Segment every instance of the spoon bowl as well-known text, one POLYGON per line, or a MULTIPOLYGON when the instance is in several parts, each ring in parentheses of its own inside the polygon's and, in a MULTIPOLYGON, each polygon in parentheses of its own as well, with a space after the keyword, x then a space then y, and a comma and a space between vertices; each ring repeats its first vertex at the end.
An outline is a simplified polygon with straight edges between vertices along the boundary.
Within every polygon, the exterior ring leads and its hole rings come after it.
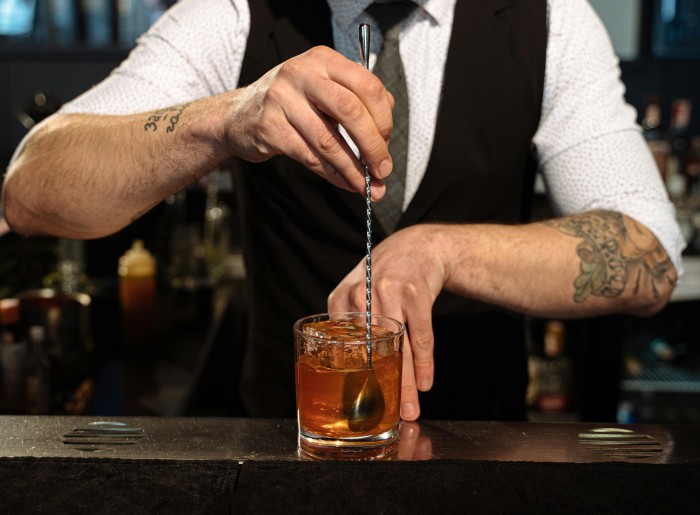
POLYGON ((385 407, 384 395, 373 368, 354 371, 346 375, 343 393, 343 402, 344 412, 348 419, 348 428, 354 432, 367 432, 379 425, 384 415, 385 407))

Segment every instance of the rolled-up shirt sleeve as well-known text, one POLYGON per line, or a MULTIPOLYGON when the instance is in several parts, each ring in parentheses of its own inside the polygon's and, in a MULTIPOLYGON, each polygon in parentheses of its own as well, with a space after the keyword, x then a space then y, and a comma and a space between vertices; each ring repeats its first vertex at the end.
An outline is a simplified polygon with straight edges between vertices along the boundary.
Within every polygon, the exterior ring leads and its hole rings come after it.
MULTIPOLYGON (((160 17, 160 18, 138 41, 126 60, 111 72, 108 77, 79 96, 63 105, 57 114, 88 114, 117 115, 134 114, 188 102, 207 96, 223 93, 237 87, 250 27, 250 15, 247 0, 207 0, 205 9, 199 0, 181 0, 160 17)), ((39 124, 25 135, 13 154, 11 161, 15 161, 39 124)))
POLYGON ((103 81, 64 106, 61 113, 120 114, 131 114, 187 102, 204 97, 223 93, 236 87, 246 46, 250 23, 248 4, 245 0, 208 0, 205 9, 200 1, 182 0, 164 14, 139 40, 128 58, 103 81))
POLYGON ((620 79, 619 63, 603 25, 588 3, 582 0, 559 0, 549 14, 550 25, 544 97, 540 125, 533 140, 549 197, 556 212, 563 215, 601 209, 618 211, 633 218, 644 225, 657 237, 680 275, 682 271, 682 253, 685 243, 676 220, 675 209, 669 198, 655 162, 636 122, 636 112, 624 99, 625 88, 620 79))

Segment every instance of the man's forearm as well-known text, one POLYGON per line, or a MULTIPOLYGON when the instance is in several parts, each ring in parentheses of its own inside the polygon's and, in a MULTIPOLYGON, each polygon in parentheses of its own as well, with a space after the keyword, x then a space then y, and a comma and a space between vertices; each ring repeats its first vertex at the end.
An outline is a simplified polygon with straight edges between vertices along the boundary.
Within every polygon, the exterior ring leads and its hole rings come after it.
POLYGON ((448 266, 446 288, 457 293, 507 307, 523 313, 544 316, 576 317, 621 312, 645 315, 655 313, 667 303, 676 281, 676 272, 665 251, 654 236, 646 228, 629 217, 611 211, 596 211, 523 226, 478 225, 452 228, 464 231, 463 238, 450 238, 453 255, 460 256, 448 266))
POLYGON ((216 138, 218 121, 215 108, 219 98, 212 98, 135 115, 113 116, 70 114, 56 116, 37 128, 8 170, 4 188, 4 210, 6 218, 15 231, 25 234, 49 234, 72 238, 93 238, 112 233, 127 225, 170 194, 181 189, 214 167, 228 155, 216 138))
POLYGON ((371 173, 370 187, 372 199, 380 199, 386 189, 381 181, 390 173, 392 166, 387 144, 391 129, 391 113, 393 98, 370 71, 327 47, 316 47, 277 66, 250 85, 216 96, 140 115, 102 117, 81 115, 60 115, 39 126, 9 171, 4 187, 5 217, 17 232, 28 234, 50 234, 74 238, 88 238, 106 235, 123 227, 171 193, 177 191, 203 174, 227 157, 234 156, 253 162, 260 162, 284 154, 337 186, 353 192, 365 192, 365 169, 371 173), (343 126, 364 158, 362 164, 339 130, 343 126))

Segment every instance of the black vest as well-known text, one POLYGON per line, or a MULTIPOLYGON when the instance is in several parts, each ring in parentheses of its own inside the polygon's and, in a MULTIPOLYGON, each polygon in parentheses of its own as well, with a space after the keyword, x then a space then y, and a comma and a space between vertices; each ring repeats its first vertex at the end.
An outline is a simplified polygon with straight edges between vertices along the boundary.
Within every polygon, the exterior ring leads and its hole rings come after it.
MULTIPOLYGON (((539 122, 543 90, 546 44, 546 0, 458 0, 456 8, 432 153, 425 176, 415 196, 399 222, 399 227, 428 222, 483 222, 518 223, 528 217, 535 168, 531 153, 531 141, 539 122)), ((278 157, 257 165, 240 161, 234 164, 234 176, 241 217, 249 303, 249 336, 242 374, 242 397, 252 416, 295 416, 292 329, 294 321, 304 316, 325 311, 328 294, 363 257, 365 249, 365 205, 362 196, 338 189, 292 160, 278 157)), ((436 419, 516 419, 524 417, 524 394, 527 381, 521 317, 443 292, 434 306, 436 372, 434 389, 420 398, 424 417, 436 419)), ((275 65, 316 45, 333 46, 329 8, 324 0, 251 0, 251 29, 239 84, 250 84, 275 65)), ((386 236, 378 226, 373 240, 376 245, 386 236)))

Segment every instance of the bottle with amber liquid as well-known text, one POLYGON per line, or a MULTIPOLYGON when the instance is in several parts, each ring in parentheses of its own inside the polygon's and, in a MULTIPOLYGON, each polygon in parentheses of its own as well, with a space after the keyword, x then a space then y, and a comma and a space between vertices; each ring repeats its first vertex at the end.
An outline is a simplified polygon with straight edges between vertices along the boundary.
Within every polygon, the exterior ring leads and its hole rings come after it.
POLYGON ((526 398, 529 410, 528 416, 531 420, 540 421, 575 421, 578 417, 573 405, 573 364, 571 358, 567 356, 565 348, 566 325, 560 320, 548 320, 543 323, 543 337, 537 349, 532 348, 529 360, 529 369, 530 381, 526 398))
POLYGON ((572 400, 571 395, 573 366, 570 359, 565 353, 565 326, 562 321, 554 320, 545 322, 544 335, 544 358, 542 362, 540 390, 537 402, 538 409, 545 412, 568 412, 572 407, 572 400))
POLYGON ((135 240, 132 246, 119 260, 118 272, 119 278, 119 293, 122 318, 123 342, 128 346, 145 346, 151 343, 154 335, 156 312, 156 261, 154 257, 144 246, 142 240, 135 240))

